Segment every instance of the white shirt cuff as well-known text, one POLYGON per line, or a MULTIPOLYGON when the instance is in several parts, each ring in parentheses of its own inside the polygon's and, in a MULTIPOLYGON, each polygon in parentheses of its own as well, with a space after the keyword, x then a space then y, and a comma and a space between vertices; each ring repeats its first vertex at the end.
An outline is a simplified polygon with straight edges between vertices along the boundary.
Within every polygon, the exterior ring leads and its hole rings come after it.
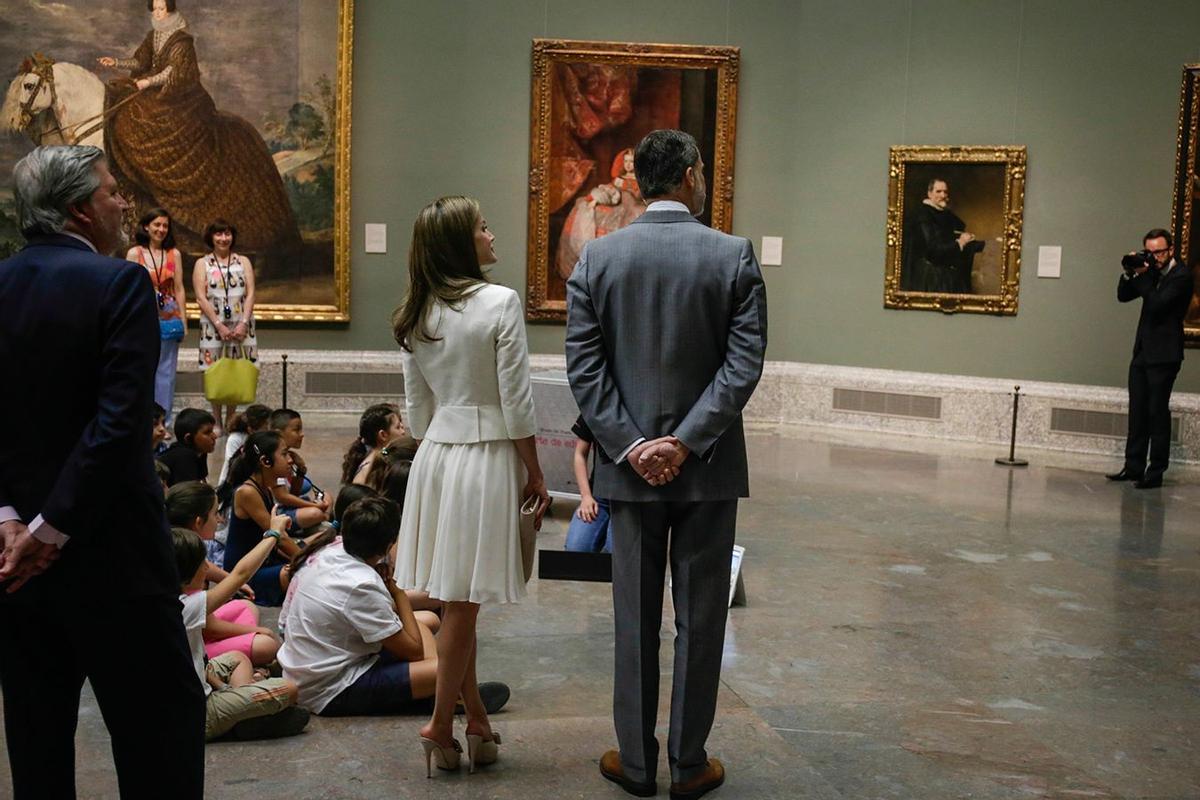
POLYGON ((11 521, 20 521, 20 517, 13 506, 0 507, 0 523, 11 521))
POLYGON ((56 529, 51 525, 39 514, 30 524, 28 528, 32 537, 42 542, 55 545, 60 549, 69 541, 70 537, 56 529))
POLYGON ((643 437, 639 437, 626 448, 619 456, 616 460, 617 465, 626 461, 630 453, 639 445, 647 440, 643 437))

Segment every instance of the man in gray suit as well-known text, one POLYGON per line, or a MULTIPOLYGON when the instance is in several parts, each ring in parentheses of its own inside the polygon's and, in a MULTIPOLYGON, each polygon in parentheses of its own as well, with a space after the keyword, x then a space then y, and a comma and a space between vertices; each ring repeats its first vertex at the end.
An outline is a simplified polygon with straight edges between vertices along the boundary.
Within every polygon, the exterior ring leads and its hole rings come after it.
POLYGON ((601 773, 635 796, 655 795, 659 743, 655 737, 659 682, 659 646, 665 569, 670 563, 677 630, 668 746, 672 798, 697 798, 724 782, 724 767, 704 749, 714 718, 721 663, 738 498, 748 496, 748 475, 741 412, 760 378, 766 344, 766 297, 760 270, 749 241, 707 228, 696 219, 706 204, 703 164, 694 138, 679 130, 652 131, 636 148, 635 171, 648 210, 628 227, 588 243, 568 283, 567 365, 573 394, 602 451, 592 491, 612 502, 615 645, 614 716, 619 748, 601 758, 601 773))

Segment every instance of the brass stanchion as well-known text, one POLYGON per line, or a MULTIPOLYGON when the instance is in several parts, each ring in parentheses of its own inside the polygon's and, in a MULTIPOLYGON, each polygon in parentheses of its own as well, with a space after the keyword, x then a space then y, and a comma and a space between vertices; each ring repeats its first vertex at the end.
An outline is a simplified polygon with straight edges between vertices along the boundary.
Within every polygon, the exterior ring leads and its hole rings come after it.
POLYGON ((288 408, 288 354, 284 352, 283 357, 283 401, 280 408, 288 408))
POLYGON ((1020 467, 1029 465, 1027 460, 1015 458, 1015 443, 1016 437, 1020 392, 1020 385, 1014 386, 1013 399, 1013 406, 1009 453, 1007 458, 996 458, 995 463, 1002 465, 1020 467))

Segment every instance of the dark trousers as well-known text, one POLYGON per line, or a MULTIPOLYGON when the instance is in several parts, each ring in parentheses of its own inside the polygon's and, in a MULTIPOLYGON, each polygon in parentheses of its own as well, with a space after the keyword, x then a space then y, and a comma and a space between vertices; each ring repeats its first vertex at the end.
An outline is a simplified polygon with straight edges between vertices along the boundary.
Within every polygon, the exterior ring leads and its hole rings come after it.
POLYGON ((655 734, 659 687, 659 649, 665 570, 670 565, 675 616, 674 665, 668 745, 668 757, 673 781, 689 781, 706 768, 705 744, 714 720, 728 606, 730 572, 736 522, 737 500, 701 502, 611 502, 613 518, 613 587, 615 628, 614 717, 623 770, 630 779, 643 782, 655 778, 659 747, 655 734))
POLYGON ((369 670, 358 677, 354 683, 344 689, 328 703, 320 713, 323 716, 374 716, 406 713, 414 710, 409 663, 398 659, 384 649, 369 670))
POLYGON ((1167 468, 1169 460, 1171 425, 1169 402, 1174 382, 1181 366, 1179 362, 1147 365, 1136 355, 1130 365, 1128 382, 1129 396, 1128 431, 1125 454, 1125 468, 1131 472, 1143 474, 1148 478, 1161 477, 1167 468))
POLYGON ((195 671, 182 622, 180 601, 174 597, 105 598, 72 596, 33 604, 0 603, 0 687, 3 691, 5 732, 15 800, 75 799, 75 736, 81 690, 85 678, 90 681, 111 739, 111 745, 122 799, 203 798, 205 697, 195 671), (145 670, 149 679, 131 679, 131 658, 145 670))

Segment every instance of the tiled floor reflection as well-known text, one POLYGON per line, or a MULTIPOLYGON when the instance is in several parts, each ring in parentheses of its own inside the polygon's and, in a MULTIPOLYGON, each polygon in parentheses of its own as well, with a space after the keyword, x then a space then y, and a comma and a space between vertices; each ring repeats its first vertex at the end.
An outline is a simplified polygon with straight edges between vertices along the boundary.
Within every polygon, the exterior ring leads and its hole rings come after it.
MULTIPOLYGON (((726 762, 730 780, 714 798, 1196 798, 1200 789, 1200 477, 1174 473, 1164 489, 1146 492, 1104 482, 1101 474, 1112 462, 1074 460, 1072 469, 1034 465, 1022 471, 995 466, 987 452, 914 453, 880 449, 879 440, 839 436, 836 444, 796 431, 751 435, 754 497, 742 505, 739 523, 749 605, 732 610, 717 724, 709 748, 726 762)), ((614 798, 625 796, 597 776, 597 760, 614 741, 610 717, 612 644, 609 590, 607 585, 534 581, 521 605, 486 609, 481 618, 480 675, 512 684, 512 705, 494 720, 506 736, 500 764, 482 774, 424 776, 416 735, 419 719, 315 720, 306 735, 284 742, 212 745, 208 752, 208 796, 216 798, 614 798)), ((90 695, 80 715, 80 796, 116 796, 106 737, 90 695)), ((319 484, 335 488, 343 448, 354 435, 349 428, 323 432, 311 423, 305 452, 319 484)), ((568 507, 546 525, 541 547, 561 546, 568 507)), ((670 643, 663 645, 664 671, 669 670, 670 643)))

